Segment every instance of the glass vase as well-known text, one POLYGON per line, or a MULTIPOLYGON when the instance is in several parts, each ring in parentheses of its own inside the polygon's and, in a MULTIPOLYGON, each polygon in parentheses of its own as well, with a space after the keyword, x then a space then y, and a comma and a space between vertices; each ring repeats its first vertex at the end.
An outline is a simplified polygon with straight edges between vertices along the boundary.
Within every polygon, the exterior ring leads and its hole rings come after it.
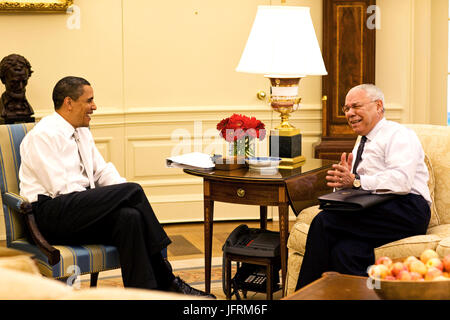
POLYGON ((247 158, 254 157, 255 155, 255 139, 253 138, 245 137, 241 139, 239 139, 231 143, 229 143, 229 148, 228 152, 229 156, 239 156, 247 158))

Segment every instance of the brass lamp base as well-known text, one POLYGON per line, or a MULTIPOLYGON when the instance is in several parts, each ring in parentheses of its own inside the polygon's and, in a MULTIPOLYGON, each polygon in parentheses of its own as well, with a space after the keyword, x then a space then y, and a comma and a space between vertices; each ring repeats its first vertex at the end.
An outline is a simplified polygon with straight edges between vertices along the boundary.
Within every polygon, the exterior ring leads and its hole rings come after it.
POLYGON ((298 167, 302 165, 305 160, 305 157, 301 155, 301 138, 300 130, 295 128, 290 129, 272 129, 269 139, 270 151, 270 156, 283 158, 282 159, 279 165, 279 169, 293 169, 298 167))
POLYGON ((302 155, 295 158, 282 158, 282 159, 278 167, 280 169, 287 169, 291 170, 297 168, 301 166, 305 163, 306 159, 305 156, 302 155))
POLYGON ((281 123, 277 128, 271 130, 269 143, 270 145, 270 156, 283 158, 279 166, 280 169, 293 169, 302 165, 306 158, 301 155, 301 137, 300 130, 296 128, 289 123, 289 114, 296 110, 301 99, 298 96, 298 87, 301 77, 292 77, 292 78, 272 76, 268 76, 271 83, 271 94, 270 101, 272 109, 280 113, 281 123))
POLYGON ((281 121, 280 125, 275 128, 280 130, 289 129, 295 129, 289 122, 289 114, 293 112, 297 109, 299 104, 301 100, 298 96, 298 88, 301 78, 297 77, 289 78, 272 76, 268 76, 271 83, 271 94, 270 98, 271 108, 276 111, 280 113, 281 121))

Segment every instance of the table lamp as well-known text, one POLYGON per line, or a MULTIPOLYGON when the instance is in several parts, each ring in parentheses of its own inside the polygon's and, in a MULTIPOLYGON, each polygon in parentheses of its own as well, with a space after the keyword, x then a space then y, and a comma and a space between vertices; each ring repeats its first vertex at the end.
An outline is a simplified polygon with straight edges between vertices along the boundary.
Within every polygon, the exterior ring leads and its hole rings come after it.
POLYGON ((305 158, 301 154, 301 131, 289 123, 289 114, 297 109, 301 99, 298 95, 299 80, 309 75, 326 75, 327 73, 312 21, 309 7, 285 6, 259 6, 249 37, 236 71, 241 72, 263 74, 270 80, 271 87, 269 100, 273 109, 281 114, 281 125, 271 130, 269 139, 270 149, 270 155, 282 158, 279 168, 292 169, 301 165, 305 158))

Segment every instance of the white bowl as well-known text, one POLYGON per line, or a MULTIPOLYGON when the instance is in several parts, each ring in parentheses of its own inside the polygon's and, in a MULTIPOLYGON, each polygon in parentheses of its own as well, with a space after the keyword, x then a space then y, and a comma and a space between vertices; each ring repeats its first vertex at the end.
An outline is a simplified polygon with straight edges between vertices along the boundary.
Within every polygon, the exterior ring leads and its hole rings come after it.
POLYGON ((250 169, 265 168, 277 168, 279 164, 282 159, 278 157, 251 157, 247 159, 246 160, 247 164, 248 164, 250 169))

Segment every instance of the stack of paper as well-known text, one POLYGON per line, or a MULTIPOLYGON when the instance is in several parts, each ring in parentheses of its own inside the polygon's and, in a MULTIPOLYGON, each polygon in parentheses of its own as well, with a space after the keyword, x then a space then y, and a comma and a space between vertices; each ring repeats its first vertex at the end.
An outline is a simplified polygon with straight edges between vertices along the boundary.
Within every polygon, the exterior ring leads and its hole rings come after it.
POLYGON ((198 152, 190 153, 172 157, 166 159, 166 166, 169 167, 183 168, 194 169, 214 169, 215 165, 210 155, 203 153, 198 152))

